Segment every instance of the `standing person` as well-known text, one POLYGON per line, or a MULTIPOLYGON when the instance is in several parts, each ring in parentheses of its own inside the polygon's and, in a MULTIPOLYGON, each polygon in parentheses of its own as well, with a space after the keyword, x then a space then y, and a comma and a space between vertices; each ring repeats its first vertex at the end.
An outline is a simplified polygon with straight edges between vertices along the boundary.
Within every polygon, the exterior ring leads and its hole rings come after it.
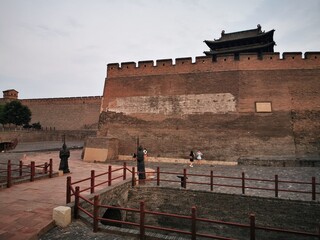
POLYGON ((203 155, 201 152, 201 151, 198 150, 196 153, 196 159, 197 159, 199 164, 201 164, 201 160, 203 155))
POLYGON ((143 151, 144 153, 144 160, 147 161, 147 153, 148 153, 146 148, 145 147, 143 151))
POLYGON ((61 151, 60 149, 59 156, 61 160, 60 161, 59 170, 62 170, 64 174, 65 173, 70 173, 69 167, 68 164, 68 159, 70 156, 70 152, 65 143, 64 142, 61 151))
POLYGON ((188 166, 193 167, 193 164, 195 156, 194 152, 191 150, 189 156, 190 161, 190 165, 188 166))
POLYGON ((143 180, 146 179, 145 170, 144 158, 144 154, 142 146, 140 146, 138 147, 137 156, 137 168, 139 179, 139 180, 143 180))

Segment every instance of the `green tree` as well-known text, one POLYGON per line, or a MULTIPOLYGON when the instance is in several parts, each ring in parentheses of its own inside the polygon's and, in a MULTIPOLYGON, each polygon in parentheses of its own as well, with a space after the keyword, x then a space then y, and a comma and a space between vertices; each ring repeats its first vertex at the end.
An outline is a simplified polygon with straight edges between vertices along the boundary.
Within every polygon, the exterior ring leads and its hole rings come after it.
POLYGON ((25 124, 29 124, 29 123, 31 119, 31 113, 30 109, 26 106, 22 105, 20 101, 11 101, 4 106, 3 113, 4 121, 5 123, 14 124, 20 126, 25 124))

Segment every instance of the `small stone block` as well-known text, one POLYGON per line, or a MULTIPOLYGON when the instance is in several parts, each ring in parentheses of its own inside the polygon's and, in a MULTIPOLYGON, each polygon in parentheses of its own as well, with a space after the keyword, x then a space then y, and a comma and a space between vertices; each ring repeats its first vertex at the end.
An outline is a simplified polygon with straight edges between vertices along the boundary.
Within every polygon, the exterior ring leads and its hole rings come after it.
POLYGON ((71 222, 71 208, 69 207, 64 206, 60 206, 53 209, 53 220, 55 221, 56 225, 61 226, 59 227, 64 227, 68 226, 71 222))

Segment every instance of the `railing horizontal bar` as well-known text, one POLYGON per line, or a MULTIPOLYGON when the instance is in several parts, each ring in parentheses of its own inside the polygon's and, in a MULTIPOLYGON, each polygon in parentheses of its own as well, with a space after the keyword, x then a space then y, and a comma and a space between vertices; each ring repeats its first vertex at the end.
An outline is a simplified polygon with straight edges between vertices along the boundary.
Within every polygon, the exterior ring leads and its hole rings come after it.
POLYGON ((191 232, 177 229, 167 228, 155 226, 148 225, 144 225, 145 228, 159 230, 167 231, 172 232, 184 234, 191 235, 191 232))
POLYGON ((123 178, 123 175, 116 177, 111 179, 112 181, 118 179, 123 178))
POLYGON ((121 221, 117 220, 109 219, 98 217, 97 219, 101 221, 112 222, 124 224, 128 225, 137 226, 137 227, 140 226, 138 223, 129 222, 125 221, 121 221))
POLYGON ((74 185, 82 182, 87 181, 91 179, 91 177, 89 177, 84 179, 71 183, 71 185, 74 185))
POLYGON ((213 239, 224 240, 237 240, 239 239, 229 238, 223 237, 214 235, 199 233, 195 234, 200 237, 213 238, 213 239))
POLYGON ((303 184, 310 185, 313 183, 309 182, 305 182, 297 181, 283 180, 278 180, 279 183, 288 183, 303 184))
POLYGON ((84 208, 80 206, 78 206, 79 210, 80 210, 90 217, 93 218, 93 214, 88 211, 84 208))
POLYGON ((102 173, 95 175, 95 178, 105 175, 109 174, 107 173, 109 172, 106 172, 102 173))
POLYGON ((197 221, 206 222, 219 224, 232 226, 246 228, 250 228, 250 225, 243 224, 231 222, 226 222, 218 220, 213 220, 202 218, 196 218, 197 221))
POLYGON ((109 182, 109 180, 105 181, 99 183, 93 186, 96 187, 102 185, 109 182))
POLYGON ((82 189, 78 192, 81 192, 79 193, 87 191, 92 188, 90 187, 82 189))
POLYGON ((292 190, 280 189, 277 191, 282 192, 286 192, 299 193, 303 193, 308 194, 306 193, 310 194, 313 192, 309 191, 305 191, 297 190, 292 190))
POLYGON ((273 228, 267 227, 255 226, 255 228, 261 230, 277 232, 284 233, 296 234, 301 235, 310 236, 319 237, 319 234, 317 233, 303 232, 292 230, 283 229, 273 228))
POLYGON ((270 180, 271 179, 265 179, 251 178, 245 178, 243 179, 249 181, 253 181, 268 182, 274 182, 274 179, 270 180))
POLYGON ((164 174, 177 175, 181 175, 184 173, 178 172, 180 173, 174 172, 160 172, 160 174, 164 174))
POLYGON ((158 212, 151 211, 145 210, 145 214, 146 213, 154 215, 157 215, 166 216, 178 218, 185 219, 191 219, 191 217, 190 216, 180 215, 168 213, 158 212))
POLYGON ((123 170, 123 166, 122 168, 114 169, 111 170, 111 172, 115 172, 118 171, 123 170))
POLYGON ((203 182, 197 182, 187 181, 188 184, 203 185, 207 185, 209 186, 212 184, 203 182))
POLYGON ((275 191, 275 189, 273 188, 265 188, 259 187, 245 186, 246 189, 261 190, 271 191, 275 191))
POLYGON ((86 202, 92 204, 90 205, 94 205, 94 202, 80 195, 79 194, 79 198, 85 201, 86 202))
POLYGON ((139 209, 135 209, 129 208, 120 207, 105 205, 97 205, 100 207, 105 208, 116 209, 128 211, 135 212, 140 212, 140 211, 139 209))

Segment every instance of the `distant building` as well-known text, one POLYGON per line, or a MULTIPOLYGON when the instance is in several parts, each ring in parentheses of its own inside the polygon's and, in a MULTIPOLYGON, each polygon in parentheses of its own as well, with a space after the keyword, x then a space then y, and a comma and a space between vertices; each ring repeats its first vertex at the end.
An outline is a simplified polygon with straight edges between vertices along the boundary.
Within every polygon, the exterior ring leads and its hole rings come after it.
POLYGON ((0 104, 4 104, 13 100, 17 100, 18 98, 18 91, 17 91, 14 89, 11 89, 3 91, 3 98, 0 98, 0 104))

